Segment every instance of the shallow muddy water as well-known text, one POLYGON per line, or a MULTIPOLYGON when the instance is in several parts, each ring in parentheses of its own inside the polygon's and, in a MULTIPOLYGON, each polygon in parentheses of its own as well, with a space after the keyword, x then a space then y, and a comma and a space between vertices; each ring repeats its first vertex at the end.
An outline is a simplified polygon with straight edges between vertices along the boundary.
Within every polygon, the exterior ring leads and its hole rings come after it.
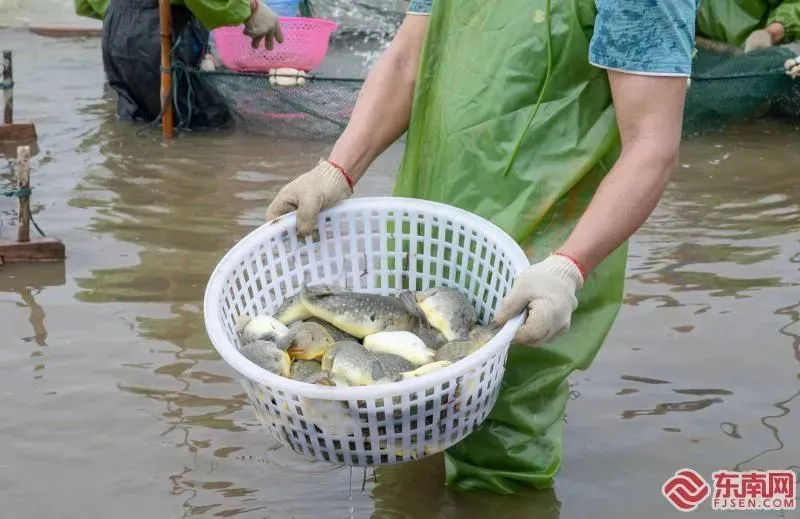
MULTIPOLYGON (((114 120, 114 103, 104 92, 98 39, 53 40, 21 32, 1 31, 2 47, 15 50, 16 118, 36 121, 39 139, 32 172, 34 217, 46 233, 65 241, 68 257, 64 265, 0 267, 0 393, 4 418, 0 424, 0 501, 4 517, 66 519, 212 517, 260 518, 502 518, 678 517, 661 495, 661 484, 678 469, 689 466, 706 476, 717 469, 800 469, 798 397, 800 388, 800 248, 799 129, 778 123, 751 124, 684 142, 680 168, 655 214, 631 242, 625 306, 590 370, 575 374, 565 430, 565 460, 554 490, 511 497, 460 494, 443 489, 441 458, 368 473, 362 493, 362 471, 308 462, 270 440, 258 424, 233 373, 212 348, 204 330, 200 304, 207 277, 218 259, 237 239, 262 222, 265 205, 285 181, 313 166, 331 143, 303 143, 228 132, 187 135, 164 144, 156 130, 143 134, 114 120)), ((360 186, 359 195, 388 194, 402 150, 400 142, 378 160, 360 186)), ((14 235, 15 203, 0 199, 0 237, 14 235)), ((0 161, 1 186, 11 182, 5 156, 0 161)), ((708 506, 692 515, 710 517, 708 506)))

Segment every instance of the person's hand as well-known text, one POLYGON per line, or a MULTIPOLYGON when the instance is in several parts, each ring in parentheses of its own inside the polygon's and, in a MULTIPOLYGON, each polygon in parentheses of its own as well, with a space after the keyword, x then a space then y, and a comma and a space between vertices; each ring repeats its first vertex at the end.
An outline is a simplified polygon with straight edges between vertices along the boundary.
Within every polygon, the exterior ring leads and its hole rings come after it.
POLYGON ((513 341, 529 346, 539 346, 551 341, 568 330, 571 323, 572 314, 577 306, 576 291, 584 285, 584 275, 577 263, 565 256, 555 253, 538 263, 531 265, 516 278, 509 293, 502 301, 494 320, 497 324, 501 325, 528 308, 528 317, 517 333, 513 341))
POLYGON ((328 161, 321 159, 316 167, 287 184, 279 192, 275 199, 271 202, 266 211, 266 219, 270 221, 280 216, 293 211, 297 211, 297 232, 303 236, 310 235, 315 228, 320 211, 328 208, 350 197, 353 193, 352 182, 344 171, 328 161))
POLYGON ((278 21, 278 17, 268 6, 264 5, 258 0, 251 0, 251 6, 252 12, 250 18, 244 23, 245 27, 243 33, 252 38, 252 48, 257 49, 263 38, 266 50, 273 50, 273 39, 279 43, 283 43, 284 37, 278 21))
POLYGON ((783 24, 779 22, 773 22, 764 29, 754 31, 749 35, 744 44, 744 51, 749 52, 757 49, 766 48, 779 44, 784 39, 785 31, 783 24))
POLYGON ((757 49, 767 48, 773 46, 772 37, 767 30, 761 29, 752 32, 745 41, 744 46, 744 52, 750 52, 757 49))

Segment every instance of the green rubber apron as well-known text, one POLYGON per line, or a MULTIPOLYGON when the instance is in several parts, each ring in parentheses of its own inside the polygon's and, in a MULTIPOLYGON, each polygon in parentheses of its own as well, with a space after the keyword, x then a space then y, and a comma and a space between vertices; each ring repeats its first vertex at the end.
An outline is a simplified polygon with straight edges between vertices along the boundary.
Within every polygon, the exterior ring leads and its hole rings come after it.
POLYGON ((718 41, 737 46, 741 46, 752 31, 765 27, 772 5, 777 5, 778 2, 767 0, 701 0, 697 15, 697 34, 718 41))
MULTIPOLYGON (((619 154, 619 139, 606 72, 588 64, 588 49, 596 12, 592 0, 496 0, 436 0, 431 14, 416 87, 406 147, 393 195, 438 201, 471 211, 493 222, 517 239, 533 262, 542 260, 565 240, 619 154)), ((516 493, 526 486, 549 488, 562 460, 562 426, 568 395, 567 377, 576 369, 586 369, 594 358, 613 323, 621 305, 627 250, 626 243, 596 268, 579 294, 579 305, 568 332, 552 344, 536 350, 513 344, 508 358, 502 392, 490 416, 481 428, 445 453, 446 483, 456 489, 516 493)))

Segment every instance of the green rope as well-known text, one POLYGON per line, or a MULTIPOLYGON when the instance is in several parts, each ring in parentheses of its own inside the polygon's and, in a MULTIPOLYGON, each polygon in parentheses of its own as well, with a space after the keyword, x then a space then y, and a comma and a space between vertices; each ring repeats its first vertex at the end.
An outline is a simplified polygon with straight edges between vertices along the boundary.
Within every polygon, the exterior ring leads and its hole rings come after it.
POLYGON ((8 189, 0 192, 3 196, 9 197, 13 197, 15 196, 19 198, 23 198, 30 197, 32 190, 29 186, 28 188, 14 189, 8 189))
POLYGON ((0 90, 10 90, 14 88, 14 81, 9 81, 11 82, 6 82, 0 83, 0 90))
MULTIPOLYGON (((178 131, 187 129, 191 123, 192 111, 192 106, 191 102, 194 96, 194 90, 187 71, 191 69, 183 63, 175 60, 175 55, 176 49, 181 41, 180 35, 175 41, 170 52, 172 65, 171 68, 159 67, 161 72, 168 72, 172 71, 172 97, 171 102, 175 116, 179 123, 173 127, 178 131), (178 95, 178 76, 181 71, 187 79, 188 87, 187 98, 190 102, 188 104, 188 118, 182 121, 180 109, 177 102, 178 95)), ((168 105, 164 105, 156 118, 144 128, 136 132, 137 137, 163 124, 163 115, 168 105)))
POLYGON ((177 131, 188 129, 192 119, 193 114, 194 98, 195 93, 191 79, 191 69, 182 62, 174 62, 173 67, 173 76, 172 85, 173 89, 172 96, 176 117, 179 122, 175 127, 177 131), (177 101, 178 97, 178 89, 180 76, 185 78, 187 83, 186 101, 187 113, 185 119, 180 111, 180 105, 177 101))
MULTIPOLYGON (((7 197, 29 198, 32 192, 32 188, 28 187, 27 188, 15 189, 7 189, 3 191, 0 191, 0 194, 7 197)), ((29 221, 39 233, 42 237, 46 237, 46 234, 44 232, 35 221, 32 213, 29 213, 29 221)))
POLYGON ((784 68, 776 68, 774 69, 767 70, 760 72, 751 72, 731 73, 733 74, 715 76, 712 74, 696 74, 691 77, 692 81, 721 80, 728 80, 726 79, 735 80, 745 78, 774 77, 777 76, 785 76, 786 72, 784 68))

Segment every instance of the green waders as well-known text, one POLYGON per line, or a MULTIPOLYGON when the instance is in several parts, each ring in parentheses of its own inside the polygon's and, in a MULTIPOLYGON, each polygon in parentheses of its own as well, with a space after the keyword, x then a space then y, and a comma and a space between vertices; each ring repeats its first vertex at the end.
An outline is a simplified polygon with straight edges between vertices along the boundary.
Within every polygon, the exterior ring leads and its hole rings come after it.
MULTIPOLYGON (((393 195, 438 201, 476 213, 500 226, 523 246, 532 262, 541 260, 565 240, 619 154, 619 138, 606 72, 588 64, 588 50, 596 13, 593 0, 561 0, 548 5, 548 0, 436 0, 430 18, 416 88, 406 147, 393 195), (541 95, 539 110, 532 115, 541 95)), ((499 493, 516 493, 526 486, 549 488, 562 462, 562 426, 568 395, 568 376, 576 369, 588 368, 617 316, 621 303, 628 244, 619 248, 592 272, 580 294, 570 331, 540 350, 512 345, 499 398, 484 426, 445 453, 447 485, 463 490, 483 489, 499 493)))

